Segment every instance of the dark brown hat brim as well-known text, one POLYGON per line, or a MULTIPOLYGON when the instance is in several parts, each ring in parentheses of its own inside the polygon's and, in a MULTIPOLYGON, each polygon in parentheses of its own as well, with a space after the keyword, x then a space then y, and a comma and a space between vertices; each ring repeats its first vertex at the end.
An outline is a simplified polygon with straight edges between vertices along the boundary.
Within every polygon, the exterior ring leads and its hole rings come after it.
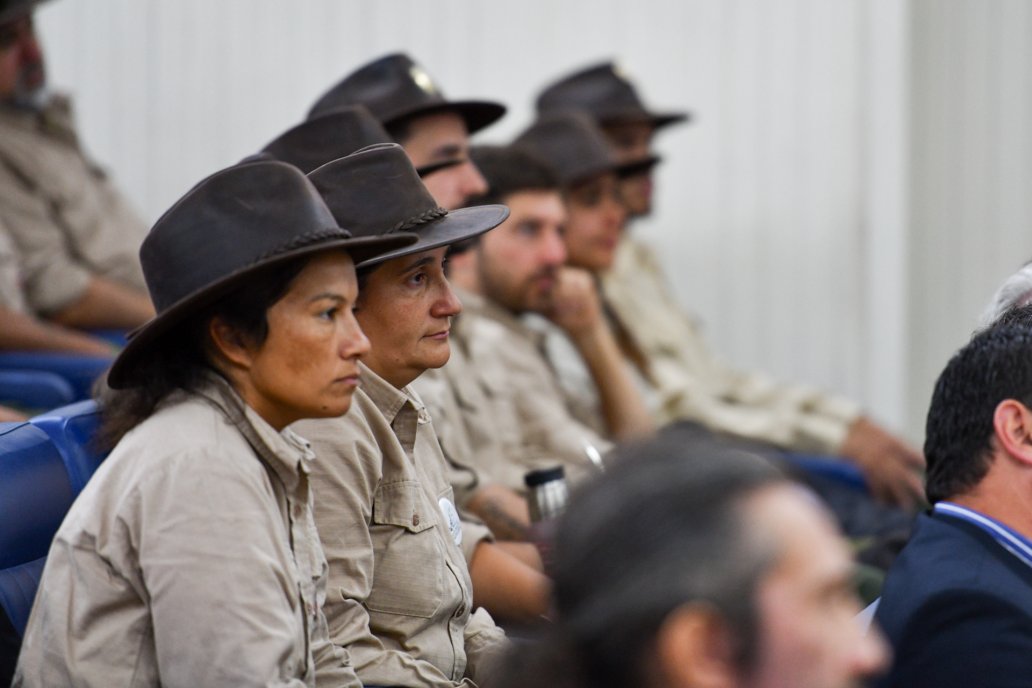
POLYGON ((685 112, 669 112, 663 113, 653 112, 637 109, 629 109, 625 110, 614 110, 596 113, 597 120, 602 126, 623 122, 646 122, 656 129, 679 123, 691 121, 692 117, 691 113, 685 112))
POLYGON ((10 22, 34 11, 37 5, 47 1, 48 0, 15 0, 10 7, 0 10, 0 24, 10 22))
POLYGON ((383 123, 386 128, 399 121, 425 115, 435 114, 441 112, 455 112, 464 120, 468 134, 472 134, 486 127, 500 119, 508 109, 499 103, 484 101, 449 101, 409 109, 396 113, 384 118, 383 123))
POLYGON ((504 205, 484 205, 450 211, 446 216, 411 230, 420 237, 415 243, 374 257, 358 264, 358 268, 367 268, 392 259, 406 256, 453 244, 486 233, 506 220, 510 210, 504 205))
POLYGON ((412 243, 414 235, 409 233, 398 233, 390 235, 337 239, 313 244, 281 253, 236 271, 179 300, 149 321, 129 334, 127 344, 115 360, 109 372, 107 380, 109 386, 115 390, 137 386, 146 381, 139 378, 138 366, 142 359, 158 345, 158 340, 169 335, 189 317, 218 300, 248 280, 256 272, 283 262, 308 255, 336 250, 348 251, 356 265, 373 254, 412 243))

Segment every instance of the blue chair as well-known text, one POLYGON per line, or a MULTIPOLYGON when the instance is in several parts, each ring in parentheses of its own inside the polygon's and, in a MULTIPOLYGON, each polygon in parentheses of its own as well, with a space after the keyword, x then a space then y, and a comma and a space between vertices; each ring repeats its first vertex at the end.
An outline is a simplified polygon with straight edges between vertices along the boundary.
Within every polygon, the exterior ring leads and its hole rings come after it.
POLYGON ((808 473, 830 479, 860 491, 866 492, 868 488, 865 478, 859 468, 853 464, 841 459, 832 457, 815 455, 806 455, 791 453, 786 453, 782 456, 789 464, 808 473))
POLYGON ((29 423, 46 434, 64 461, 68 476, 75 495, 82 491, 88 481, 107 455, 107 451, 100 451, 95 447, 94 441, 100 422, 99 408, 94 400, 86 400, 58 408, 30 419, 29 423))
POLYGON ((51 372, 31 370, 0 370, 0 404, 10 405, 23 409, 47 409, 73 402, 77 397, 70 383, 60 376, 51 372))
POLYGON ((29 423, 5 424, 0 430, 0 605, 19 634, 23 633, 51 542, 75 496, 63 458, 44 431, 29 423))
POLYGON ((92 385, 111 365, 113 358, 102 356, 90 356, 78 354, 32 351, 0 351, 0 370, 22 370, 45 371, 62 377, 69 383, 74 391, 74 395, 69 401, 90 398, 92 385))

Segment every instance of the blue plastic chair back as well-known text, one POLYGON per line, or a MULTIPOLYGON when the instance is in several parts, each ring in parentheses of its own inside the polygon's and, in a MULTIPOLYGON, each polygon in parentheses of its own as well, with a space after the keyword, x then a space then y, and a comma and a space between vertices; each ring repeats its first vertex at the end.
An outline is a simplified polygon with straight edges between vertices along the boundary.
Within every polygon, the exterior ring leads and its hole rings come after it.
POLYGON ((27 422, 0 429, 0 569, 6 569, 45 556, 53 536, 75 497, 63 459, 45 432, 27 422))
POLYGON ((45 432, 29 423, 0 426, 0 605, 19 633, 23 631, 36 591, 43 564, 53 538, 75 498, 63 458, 45 432))
POLYGON ((816 455, 806 455, 790 453, 786 453, 783 457, 787 462, 802 470, 815 475, 824 477, 864 492, 868 490, 867 484, 862 472, 857 466, 840 458, 816 455))
POLYGON ((77 397, 75 391, 69 382, 59 375, 50 372, 31 370, 0 370, 0 403, 31 409, 47 409, 73 402, 77 397))
POLYGON ((29 423, 45 432, 60 454, 64 461, 71 485, 76 495, 81 491, 108 453, 96 449, 93 441, 100 423, 100 414, 96 401, 86 400, 55 409, 30 419, 29 423))
POLYGON ((15 567, 0 570, 0 605, 6 613, 13 627, 19 636, 23 636, 46 561, 46 557, 42 557, 15 567))

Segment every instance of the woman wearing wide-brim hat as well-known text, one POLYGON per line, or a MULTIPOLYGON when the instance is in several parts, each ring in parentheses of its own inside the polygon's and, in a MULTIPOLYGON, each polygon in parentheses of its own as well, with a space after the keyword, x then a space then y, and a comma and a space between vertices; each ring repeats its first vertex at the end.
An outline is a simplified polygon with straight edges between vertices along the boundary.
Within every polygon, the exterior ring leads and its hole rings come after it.
MULTIPOLYGON (((486 612, 476 608, 465 548, 495 550, 490 543, 478 545, 487 532, 462 522, 456 510, 445 459, 426 408, 409 384, 427 369, 443 366, 448 359, 450 319, 462 309, 444 276, 444 257, 449 245, 488 231, 506 219, 509 210, 499 205, 445 211, 438 206, 418 178, 403 149, 393 144, 370 147, 309 173, 337 220, 358 233, 376 235, 404 229, 420 236, 418 242, 359 264, 360 296, 355 315, 371 340, 371 353, 360 363, 363 381, 350 414, 341 418, 304 421, 297 426, 323 460, 313 471, 317 523, 330 566, 326 612, 332 642, 347 651, 363 684, 444 687, 490 685, 485 668, 505 638, 486 612), (378 197, 391 216, 369 214, 367 202, 378 197)), ((543 607, 547 584, 540 573, 520 564, 538 585, 543 607)))
POLYGON ((358 292, 353 263, 415 240, 413 236, 355 237, 338 225, 315 189, 298 169, 280 162, 250 162, 224 170, 201 182, 158 220, 141 248, 141 260, 158 316, 134 334, 108 374, 113 390, 103 407, 105 437, 118 443, 76 501, 54 539, 24 640, 15 686, 203 685, 314 686, 317 660, 331 685, 359 686, 353 671, 329 644, 319 600, 325 583, 325 559, 314 528, 308 475, 314 457, 307 443, 285 427, 300 418, 341 415, 347 411, 359 379, 357 360, 370 345, 351 313, 358 292))

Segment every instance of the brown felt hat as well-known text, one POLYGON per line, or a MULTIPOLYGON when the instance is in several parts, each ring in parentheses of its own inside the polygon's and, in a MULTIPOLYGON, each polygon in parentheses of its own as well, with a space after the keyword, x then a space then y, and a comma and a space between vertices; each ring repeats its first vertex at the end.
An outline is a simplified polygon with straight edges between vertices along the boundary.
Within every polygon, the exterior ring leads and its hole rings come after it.
MULTIPOLYGON (((248 161, 220 171, 200 182, 158 219, 141 246, 140 258, 148 289, 158 315, 130 334, 128 344, 114 361, 107 383, 116 389, 143 385, 138 365, 165 337, 185 320, 253 278, 259 270, 287 260, 332 249, 348 251, 356 264, 375 255, 416 241, 416 236, 399 232, 386 236, 357 236, 339 226, 317 190, 297 167, 278 161, 248 161)), ((370 211, 380 206, 381 197, 366 198, 370 211)))
MULTIPOLYGON (((333 160, 347 156, 362 148, 379 143, 388 143, 393 140, 376 118, 363 105, 353 105, 340 108, 304 122, 288 130, 266 145, 259 154, 250 159, 273 159, 289 163, 307 173, 333 160)), ((463 160, 450 160, 423 166, 417 170, 421 176, 461 163, 463 160)))
POLYGON ((470 135, 503 117, 506 107, 496 102, 466 100, 454 101, 446 99, 440 88, 423 69, 405 54, 397 53, 379 58, 354 71, 319 98, 307 115, 310 119, 347 105, 362 104, 386 127, 410 117, 448 111, 454 111, 462 117, 470 135))
POLYGON ((647 121, 657 128, 689 120, 690 114, 686 112, 656 112, 646 108, 633 85, 618 66, 610 61, 586 68, 567 76, 548 86, 540 93, 536 101, 538 115, 560 111, 579 110, 585 112, 602 125, 624 121, 647 121))
POLYGON ((12 21, 34 10, 35 6, 46 0, 0 0, 0 24, 12 21))
POLYGON ((564 187, 569 187, 598 175, 608 173, 626 176, 640 172, 655 164, 659 159, 652 155, 648 159, 624 163, 619 162, 597 124, 586 113, 575 111, 561 111, 542 116, 514 140, 513 146, 531 153, 551 167, 564 187))
POLYGON ((358 267, 367 267, 391 259, 448 245, 482 234, 504 221, 510 212, 504 205, 486 205, 448 211, 438 206, 421 181, 403 149, 396 144, 378 144, 327 164, 310 173, 309 178, 322 195, 337 222, 347 227, 357 236, 390 236, 397 232, 412 232, 419 237, 415 243, 374 256, 358 263, 358 267))

